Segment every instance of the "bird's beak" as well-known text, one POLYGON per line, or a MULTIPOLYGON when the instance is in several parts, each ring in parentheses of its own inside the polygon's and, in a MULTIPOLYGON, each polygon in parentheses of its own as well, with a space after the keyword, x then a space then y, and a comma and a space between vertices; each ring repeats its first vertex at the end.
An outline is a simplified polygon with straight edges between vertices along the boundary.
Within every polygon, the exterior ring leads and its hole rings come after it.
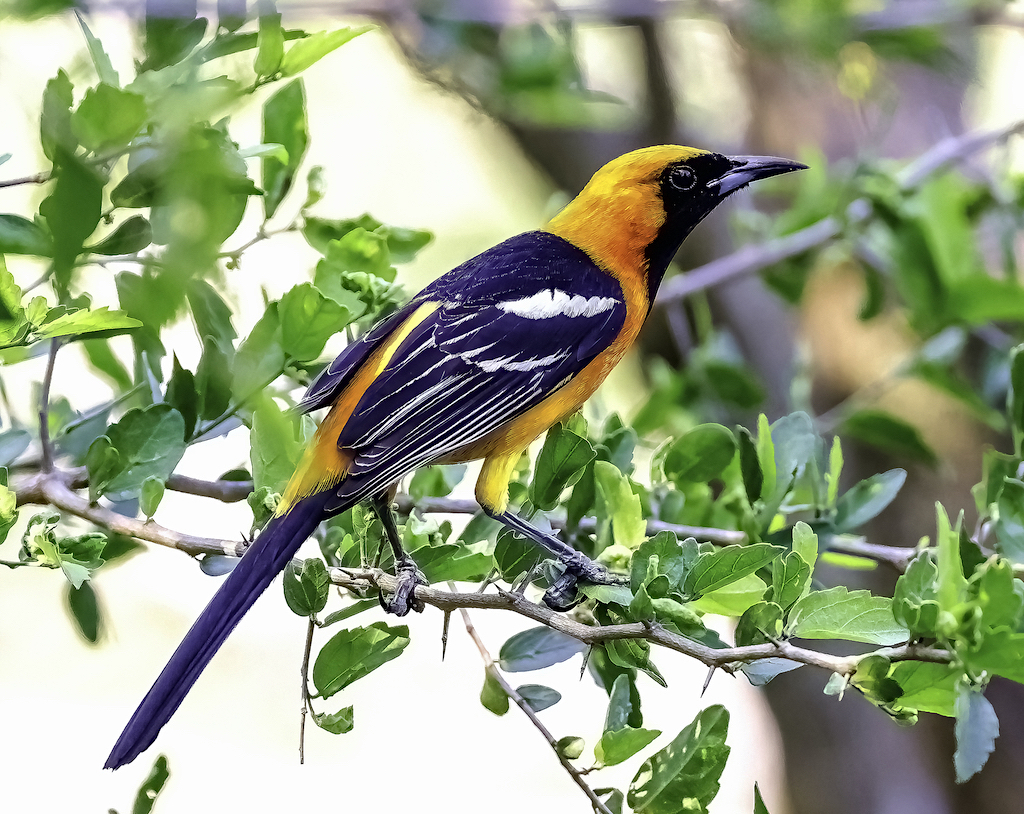
POLYGON ((733 166, 716 180, 707 185, 712 189, 717 189, 718 195, 722 198, 754 181, 807 168, 805 164, 782 158, 758 156, 733 156, 728 158, 733 166))

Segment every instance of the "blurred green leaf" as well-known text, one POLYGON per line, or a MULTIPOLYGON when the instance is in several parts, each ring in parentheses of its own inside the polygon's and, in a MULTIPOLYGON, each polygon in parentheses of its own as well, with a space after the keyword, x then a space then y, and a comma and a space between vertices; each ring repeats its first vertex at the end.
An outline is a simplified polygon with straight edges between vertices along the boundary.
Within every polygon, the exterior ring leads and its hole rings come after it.
POLYGON ((260 13, 257 45, 258 49, 254 64, 254 70, 257 76, 262 78, 274 76, 279 70, 284 56, 284 36, 281 23, 281 13, 260 13))
POLYGON ((90 253, 110 256, 136 253, 149 246, 152 241, 152 229, 148 221, 143 216, 133 216, 119 223, 116 229, 94 245, 85 248, 90 253))
POLYGON ((46 231, 37 223, 15 214, 0 214, 0 254, 10 254, 48 256, 52 254, 53 248, 50 238, 46 231))
POLYGON ((939 463, 936 454, 925 442, 916 427, 888 413, 877 410, 868 409, 859 411, 848 417, 841 426, 842 433, 879 449, 889 454, 902 457, 934 467, 939 463))
POLYGON ((446 497, 461 482, 466 472, 466 465, 433 465, 421 468, 416 471, 409 483, 409 494, 415 504, 427 497, 446 497))
POLYGON ((69 583, 65 589, 65 596, 68 609, 77 631, 90 645, 98 643, 103 631, 102 617, 97 597, 91 582, 86 582, 76 588, 69 583))
POLYGON ((289 47, 280 64, 281 74, 286 77, 298 74, 310 67, 327 54, 356 37, 372 29, 372 25, 356 28, 344 28, 329 32, 320 32, 295 42, 289 47))
POLYGON ((893 501, 906 480, 906 471, 898 468, 870 477, 860 482, 841 496, 837 503, 835 522, 836 529, 841 532, 853 531, 875 517, 893 501))
POLYGON ((252 413, 251 446, 250 454, 254 488, 266 487, 280 494, 300 463, 306 444, 299 429, 299 417, 281 410, 272 397, 261 397, 252 413))
POLYGON ((602 735, 600 740, 595 746, 595 757, 597 761, 606 766, 616 765, 630 758, 648 745, 661 734, 661 730, 655 730, 624 728, 613 731, 605 731, 602 735))
POLYGON ((140 491, 139 499, 141 512, 149 519, 154 516, 159 505, 162 500, 165 490, 165 481, 156 476, 150 476, 143 481, 140 491))
POLYGON ((66 289, 70 282, 74 263, 86 241, 90 236, 99 222, 101 214, 103 182, 93 170, 72 154, 57 147, 54 163, 57 176, 51 194, 39 204, 39 212, 45 219, 53 241, 54 274, 59 291, 66 289))
POLYGON ((71 106, 73 102, 73 86, 66 72, 62 68, 54 78, 48 81, 44 90, 40 123, 40 140, 43 151, 47 158, 56 164, 59 156, 73 153, 78 144, 71 129, 71 106))
POLYGON ((277 303, 271 303, 261 318, 239 347, 234 359, 232 373, 234 381, 233 390, 238 398, 247 398, 260 391, 284 370, 286 358, 282 342, 282 330, 277 303))
POLYGON ((536 712, 542 711, 558 703, 561 699, 561 694, 549 687, 543 685, 531 684, 526 684, 518 687, 516 691, 521 698, 536 712))
POLYGON ((169 778, 169 771, 167 758, 163 755, 159 755, 154 762, 149 774, 140 787, 137 794, 132 810, 132 814, 150 814, 157 799, 169 778))
POLYGON ((262 181, 265 194, 263 200, 265 215, 268 219, 273 216, 282 200, 292 187, 298 168, 305 154, 309 139, 306 112, 306 102, 304 89, 301 78, 287 84, 268 99, 263 105, 263 143, 281 144, 287 152, 287 161, 275 156, 267 156, 262 159, 262 181))
POLYGON ((142 96, 101 82, 97 87, 87 89, 81 102, 71 117, 71 129, 78 141, 89 150, 95 153, 127 145, 142 129, 149 117, 145 100, 142 96))
POLYGON ((76 10, 75 14, 83 33, 95 69, 100 82, 115 88, 119 87, 119 78, 111 63, 110 59, 98 38, 93 34, 81 13, 76 10))

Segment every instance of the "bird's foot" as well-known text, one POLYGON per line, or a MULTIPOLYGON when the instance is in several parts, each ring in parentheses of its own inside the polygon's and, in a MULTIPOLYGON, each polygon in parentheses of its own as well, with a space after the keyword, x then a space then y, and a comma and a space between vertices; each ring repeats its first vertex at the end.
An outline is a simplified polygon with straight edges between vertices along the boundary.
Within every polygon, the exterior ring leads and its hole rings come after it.
POLYGON ((424 609, 424 603, 415 597, 415 588, 419 585, 425 586, 429 584, 423 574, 410 557, 406 557, 396 563, 396 586, 393 594, 387 598, 382 591, 378 596, 380 604, 385 611, 400 617, 408 614, 411 609, 421 613, 424 609))
POLYGON ((543 595, 543 600, 551 609, 561 612, 570 610, 582 601, 583 597, 578 593, 578 583, 581 582, 598 585, 628 585, 628 576, 609 573, 605 568, 579 552, 575 552, 573 556, 562 560, 565 570, 548 588, 543 595))

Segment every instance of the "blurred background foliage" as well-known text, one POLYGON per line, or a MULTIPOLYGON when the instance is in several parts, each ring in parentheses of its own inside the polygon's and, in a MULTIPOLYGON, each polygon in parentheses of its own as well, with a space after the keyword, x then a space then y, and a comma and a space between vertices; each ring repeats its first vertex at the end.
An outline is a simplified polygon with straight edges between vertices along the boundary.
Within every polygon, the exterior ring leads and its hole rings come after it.
MULTIPOLYGON (((468 120, 483 116, 541 178, 501 177, 523 184, 549 215, 609 158, 650 143, 687 143, 723 152, 799 156, 811 170, 763 187, 702 227, 686 243, 675 267, 698 271, 667 281, 643 337, 639 359, 584 422, 565 428, 591 450, 584 463, 545 483, 524 464, 513 497, 545 511, 561 504, 576 541, 596 554, 618 542, 608 519, 624 506, 606 495, 632 489, 646 518, 770 535, 776 515, 823 518, 831 532, 860 531, 874 544, 912 546, 935 530, 936 501, 980 543, 1021 564, 1024 490, 1018 481, 1024 413, 1012 393, 1024 374, 1013 349, 1024 339, 1024 291, 1018 276, 1024 191, 1016 142, 1024 10, 1019 2, 771 0, 630 0, 556 5, 498 0, 338 3, 103 3, 17 0, 1 6, 11 26, 61 15, 81 27, 81 52, 47 80, 38 110, 39 148, 27 165, 53 168, 37 176, 9 174, 3 186, 41 187, 29 210, 1 207, 0 351, 5 367, 27 361, 38 383, 52 339, 74 341, 76 357, 111 395, 65 393, 56 377, 47 427, 61 460, 87 468, 90 496, 133 516, 156 514, 168 479, 190 445, 246 425, 253 433, 252 458, 229 461, 224 481, 253 480, 249 502, 257 523, 266 516, 311 427, 289 424, 281 409, 323 364, 339 324, 351 338, 431 276, 468 256, 473 226, 462 222, 428 265, 419 254, 433 237, 415 217, 395 226, 324 197, 346 182, 309 161, 310 145, 332 136, 317 129, 301 73, 374 25, 410 70, 459 104, 468 120), (742 470, 744 443, 769 445, 779 429, 815 448, 801 463, 802 480, 777 499, 742 470), (238 278, 266 243, 302 236, 286 280, 264 288, 238 278), (137 38, 132 72, 93 33, 115 17, 137 38), (232 119, 259 102, 258 132, 238 137, 232 119), (824 452, 833 434, 843 439, 838 469, 824 452), (855 491, 856 483, 886 493, 880 508, 855 491), (723 441, 708 424, 750 428, 723 441), (596 536, 579 534, 579 520, 597 515, 596 536), (828 481, 841 470, 845 507, 828 481), (691 468, 724 449, 723 465, 691 468), (183 342, 174 328, 191 322, 196 331, 183 342), (995 135, 964 136, 979 126, 998 128, 995 135)), ((1024 791, 1017 766, 1024 749, 1020 685, 995 678, 986 694, 1004 725, 986 771, 960 787, 947 767, 955 742, 948 722, 933 715, 904 731, 869 704, 843 704, 821 693, 822 677, 802 669, 764 687, 785 746, 789 811, 1012 811, 1024 791)), ((99 639, 102 614, 87 577, 101 562, 124 558, 137 544, 115 537, 55 535, 56 520, 42 515, 24 533, 26 560, 48 555, 69 577, 68 603, 84 637, 99 639)), ((27 384, 6 374, 0 464, 31 472, 42 448, 27 384)), ((895 573, 835 558, 813 572, 816 581, 892 595, 895 573)), ((328 560, 357 564, 373 523, 357 512, 336 522, 320 543, 328 560)), ((395 134, 403 152, 376 173, 393 196, 418 183, 417 132, 395 134)), ((472 531, 491 540, 496 565, 509 580, 521 573, 522 553, 478 519, 472 531)), ((414 499, 446 496, 463 474, 431 470, 408 485, 414 499)), ((479 578, 492 562, 475 550, 444 566, 431 579, 479 578)), ((452 530, 408 524, 407 542, 443 549, 452 530)), ((884 676, 862 676, 860 689, 884 708, 884 676)))

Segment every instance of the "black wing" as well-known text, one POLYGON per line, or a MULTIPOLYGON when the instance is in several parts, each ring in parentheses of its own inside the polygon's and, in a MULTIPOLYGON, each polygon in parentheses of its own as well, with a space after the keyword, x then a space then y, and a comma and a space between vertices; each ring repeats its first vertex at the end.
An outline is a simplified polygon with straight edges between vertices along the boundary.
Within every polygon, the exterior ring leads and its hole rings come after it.
MULTIPOLYGON (((586 254, 557 236, 535 231, 510 239, 457 268, 421 292, 401 313, 407 316, 424 303, 437 303, 437 310, 415 327, 361 398, 337 441, 339 446, 354 453, 354 462, 342 489, 346 496, 368 495, 385 488, 416 467, 442 457, 481 438, 530 409, 570 380, 617 337, 625 320, 626 309, 621 288, 613 277, 599 269, 586 254)), ((325 403, 325 393, 338 393, 357 365, 351 358, 365 359, 373 347, 345 353, 346 363, 337 362, 314 383, 316 403, 325 403)), ((392 318, 377 328, 378 342, 405 320, 392 318)))

